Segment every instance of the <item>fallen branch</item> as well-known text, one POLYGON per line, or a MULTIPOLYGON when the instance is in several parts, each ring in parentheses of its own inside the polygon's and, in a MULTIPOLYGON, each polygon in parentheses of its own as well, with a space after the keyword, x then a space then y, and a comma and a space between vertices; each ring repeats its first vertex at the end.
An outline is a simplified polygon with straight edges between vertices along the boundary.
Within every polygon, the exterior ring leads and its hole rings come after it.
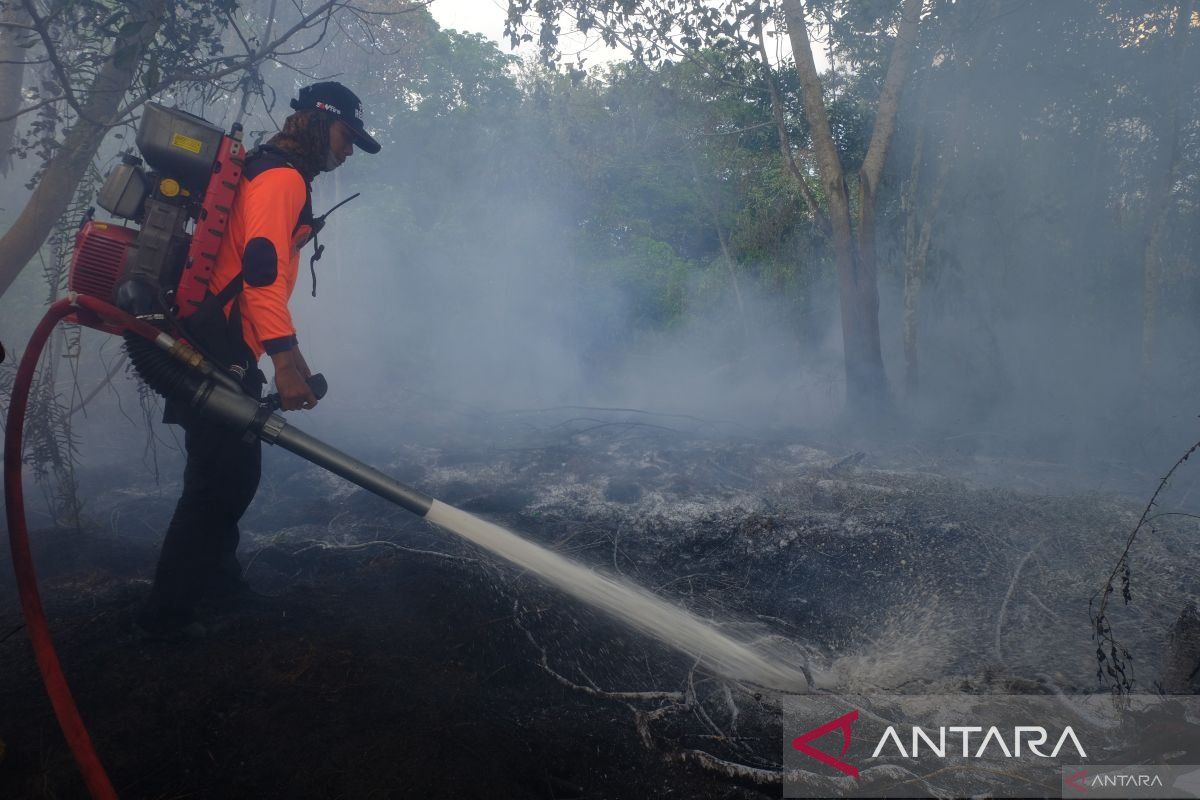
POLYGON ((1025 554, 1017 565, 1015 569, 1007 590, 1000 607, 997 617, 994 636, 994 655, 997 661, 1003 661, 1001 650, 1001 637, 1006 611, 1022 571, 1028 561, 1041 546, 1046 537, 1042 536, 1025 554))
POLYGON ((477 563, 477 559, 430 550, 409 547, 385 540, 375 540, 352 544, 341 544, 314 540, 304 547, 289 554, 295 556, 314 549, 325 550, 351 551, 362 550, 374 546, 382 546, 392 549, 422 555, 427 555, 450 560, 477 563))
POLYGON ((763 769, 725 760, 700 750, 688 749, 672 755, 672 759, 685 763, 690 762, 710 771, 732 778, 751 781, 761 785, 781 785, 785 775, 784 770, 763 769))
POLYGON ((550 667, 546 651, 525 626, 521 624, 518 603, 514 600, 513 611, 513 618, 516 625, 540 654, 539 666, 564 686, 591 696, 615 701, 666 701, 683 704, 687 701, 684 692, 642 691, 631 692, 625 691, 611 691, 600 689, 594 686, 584 686, 572 681, 550 667))
MULTIPOLYGON (((698 660, 688 672, 687 692, 645 691, 611 691, 602 689, 584 674, 584 678, 590 685, 582 685, 566 677, 550 666, 546 650, 522 623, 518 602, 513 602, 513 621, 539 653, 538 665, 564 687, 601 699, 622 702, 633 712, 635 729, 642 744, 647 750, 657 750, 658 746, 651 729, 651 723, 679 713, 693 712, 705 728, 712 732, 711 739, 742 749, 748 749, 714 722, 697 697, 694 675, 698 660), (665 703, 657 708, 648 710, 636 707, 633 702, 657 701, 665 703)), ((677 761, 692 761, 707 769, 732 778, 746 779, 763 784, 780 784, 782 773, 725 760, 703 751, 691 749, 682 752, 668 754, 671 759, 677 761)), ((730 711, 730 724, 735 733, 739 712, 727 683, 722 685, 723 698, 730 711)))
POLYGON ((2 637, 0 637, 0 644, 6 641, 20 631, 24 629, 25 625, 22 623, 16 626, 6 634, 2 637))
POLYGON ((651 750, 657 749, 650 727, 650 723, 672 714, 682 712, 689 708, 686 704, 673 703, 648 712, 634 708, 631 704, 629 708, 634 712, 635 728, 645 748, 651 750))
POLYGON ((501 415, 537 414, 559 411, 592 411, 640 414, 650 416, 671 417, 689 420, 705 424, 720 425, 731 425, 739 428, 746 429, 744 425, 732 420, 722 419, 711 419, 680 413, 650 411, 641 409, 621 407, 601 407, 577 405, 566 405, 536 409, 516 409, 493 413, 501 415))

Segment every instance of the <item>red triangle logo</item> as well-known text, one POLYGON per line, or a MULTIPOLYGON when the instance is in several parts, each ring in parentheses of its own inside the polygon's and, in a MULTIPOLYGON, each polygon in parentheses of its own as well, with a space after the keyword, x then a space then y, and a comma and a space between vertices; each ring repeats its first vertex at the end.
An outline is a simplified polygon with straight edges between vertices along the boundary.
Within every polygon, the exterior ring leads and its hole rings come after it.
POLYGON ((1087 778, 1087 773, 1084 769, 1064 779, 1066 784, 1076 791, 1082 793, 1088 793, 1087 778))
POLYGON ((845 756, 851 743, 852 725, 858 718, 859 711, 855 709, 846 714, 807 732, 794 739, 792 743, 793 748, 845 774, 855 778, 860 775, 856 767, 839 759, 845 756), (843 741, 841 752, 838 759, 808 744, 836 730, 841 730, 843 741))

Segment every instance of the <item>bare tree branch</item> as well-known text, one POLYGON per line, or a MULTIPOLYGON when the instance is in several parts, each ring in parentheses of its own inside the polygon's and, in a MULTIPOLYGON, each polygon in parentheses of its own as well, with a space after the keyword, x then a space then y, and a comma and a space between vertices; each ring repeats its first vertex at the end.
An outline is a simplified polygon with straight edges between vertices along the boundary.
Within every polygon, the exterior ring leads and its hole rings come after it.
POLYGON ((285 54, 278 52, 279 48, 297 34, 314 26, 321 17, 333 15, 338 9, 351 5, 343 0, 329 0, 318 6, 315 10, 304 16, 286 31, 254 54, 241 57, 226 57, 214 60, 217 64, 222 61, 228 62, 229 66, 210 73, 178 72, 165 76, 159 86, 136 97, 124 106, 123 113, 139 107, 163 89, 181 82, 215 80, 258 65, 269 58, 285 54))
POLYGON ((355 9, 357 13, 370 16, 397 16, 403 14, 410 13, 431 6, 434 0, 421 0, 421 1, 397 10, 391 11, 377 11, 359 8, 355 9))
POLYGON ((753 31, 764 77, 770 94, 772 113, 777 132, 780 150, 789 171, 798 185, 805 203, 818 227, 827 237, 830 233, 828 217, 821 208, 805 176, 796 163, 793 154, 783 112, 783 101, 775 81, 772 68, 766 48, 759 2, 756 2, 756 12, 753 17, 753 31))
POLYGON ((86 117, 77 98, 71 86, 71 78, 68 71, 59 56, 58 49, 50 34, 46 20, 39 16, 36 9, 36 4, 31 0, 23 0, 24 10, 32 20, 31 28, 41 40, 59 83, 63 91, 63 97, 73 110, 82 118, 93 124, 100 125, 105 124, 86 117))
POLYGON ((904 0, 902 7, 902 18, 896 33, 893 50, 879 99, 872 137, 860 171, 861 176, 869 193, 874 193, 881 176, 895 128, 901 90, 909 77, 909 66, 916 41, 923 0, 904 0))
POLYGON ((13 114, 0 117, 0 123, 14 120, 28 113, 53 104, 63 99, 63 95, 56 95, 56 96, 45 99, 35 104, 23 108, 13 114))

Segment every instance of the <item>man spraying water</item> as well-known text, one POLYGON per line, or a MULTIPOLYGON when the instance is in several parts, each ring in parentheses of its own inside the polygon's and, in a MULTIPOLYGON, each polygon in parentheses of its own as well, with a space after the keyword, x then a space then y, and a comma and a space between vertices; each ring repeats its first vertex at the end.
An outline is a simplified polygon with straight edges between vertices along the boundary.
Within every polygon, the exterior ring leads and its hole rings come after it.
MULTIPOLYGON (((319 228, 312 211, 311 180, 342 165, 356 147, 377 154, 381 145, 365 130, 358 96, 337 82, 325 82, 302 88, 280 133, 247 156, 227 232, 221 243, 209 293, 187 326, 189 338, 239 379, 246 394, 257 400, 266 380, 256 363, 265 354, 271 359, 282 410, 309 410, 319 401, 308 381, 314 377, 300 349, 288 302, 297 283, 300 252, 319 228)), ((257 491, 261 469, 261 444, 256 438, 249 441, 169 397, 163 421, 184 427, 187 456, 182 494, 167 529, 150 596, 136 621, 145 636, 203 635, 204 628, 197 616, 197 604, 208 597, 235 603, 248 592, 236 554, 240 537, 238 523, 257 491)))
POLYGON ((5 433, 5 500, 14 569, 35 657, 60 724, 93 797, 116 797, 72 699, 55 650, 39 595, 25 517, 21 475, 24 421, 36 366, 58 321, 65 319, 123 336, 137 375, 167 400, 167 420, 184 425, 188 455, 183 492, 168 530, 150 598, 138 618, 139 628, 154 638, 204 633, 195 610, 201 599, 223 592, 235 597, 246 591, 237 559, 238 522, 258 488, 262 441, 281 447, 542 578, 555 587, 684 652, 720 675, 784 691, 807 691, 807 673, 784 658, 735 639, 713 625, 639 587, 610 578, 501 527, 436 500, 288 424, 275 410, 312 409, 323 394, 323 380, 305 364, 287 306, 297 278, 299 251, 323 223, 312 216, 309 183, 317 173, 338 168, 356 147, 376 153, 380 146, 363 128, 356 96, 340 84, 323 83, 302 90, 284 130, 259 151, 241 159, 240 125, 230 135, 185 112, 149 106, 137 142, 153 171, 147 174, 132 155, 110 174, 98 199, 99 206, 141 227, 86 220, 77 237, 66 297, 53 304, 33 333, 15 376, 5 433), (265 379, 256 364, 264 353, 273 359, 279 395, 264 402, 259 398, 265 379))

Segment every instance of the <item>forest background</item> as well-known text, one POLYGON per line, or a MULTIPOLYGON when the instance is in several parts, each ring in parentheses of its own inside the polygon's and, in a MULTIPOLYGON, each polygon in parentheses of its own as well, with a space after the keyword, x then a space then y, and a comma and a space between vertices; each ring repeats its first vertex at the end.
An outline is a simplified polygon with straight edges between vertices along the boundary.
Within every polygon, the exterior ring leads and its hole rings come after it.
MULTIPOLYGON (((516 57, 481 36, 441 29, 425 7, 392 3, 27 2, 5 2, 0 25, 0 128, 5 176, 0 193, 0 338, 11 353, 0 374, 6 388, 20 348, 49 297, 62 294, 73 232, 106 172, 130 144, 140 101, 177 104, 225 127, 242 115, 251 145, 275 131, 297 86, 319 79, 341 79, 362 96, 368 124, 385 148, 317 181, 316 212, 359 190, 365 195, 331 218, 315 301, 301 277, 294 304, 306 356, 356 408, 378 414, 419 404, 497 410, 560 404, 605 404, 728 418, 757 429, 837 429, 905 439, 915 446, 1153 471, 1197 438, 1200 160, 1200 17, 1193 2, 1134 0, 855 0, 766 3, 590 2, 510 4, 511 32, 540 51, 516 57), (559 35, 572 26, 623 47, 632 57, 593 68, 564 51, 559 35), (831 65, 814 85, 811 58, 792 59, 788 37, 800 24, 831 65), (54 179, 62 210, 29 225, 30 190, 54 179), (128 81, 121 91, 95 89, 105 75, 128 81), (118 98, 103 114, 89 102, 118 98)), ((115 339, 68 329, 44 368, 31 461, 69 486, 83 399, 120 363, 115 339)), ((116 368, 117 396, 137 391, 116 368)))

